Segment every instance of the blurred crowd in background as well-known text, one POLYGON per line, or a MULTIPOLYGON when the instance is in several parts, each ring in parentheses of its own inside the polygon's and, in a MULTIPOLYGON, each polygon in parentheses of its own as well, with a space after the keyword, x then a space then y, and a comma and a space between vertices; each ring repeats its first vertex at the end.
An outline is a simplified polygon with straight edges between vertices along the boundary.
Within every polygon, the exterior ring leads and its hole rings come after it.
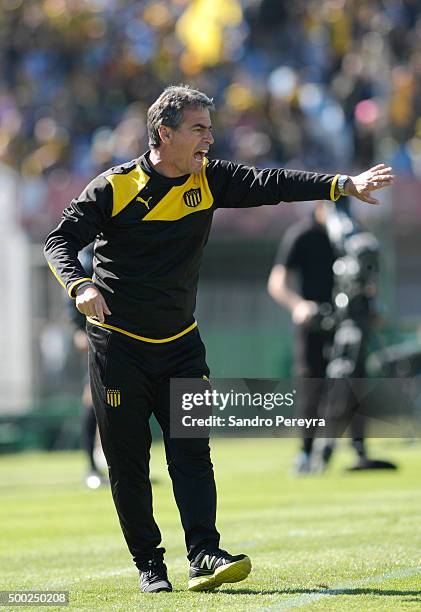
POLYGON ((170 83, 187 82, 213 96, 219 113, 215 117, 216 142, 212 155, 259 165, 271 164, 329 170, 363 167, 381 158, 392 162, 397 172, 421 176, 421 4, 420 0, 147 0, 0 0, 0 159, 28 178, 43 176, 63 184, 68 173, 87 178, 112 165, 136 157, 148 147, 144 113, 152 100, 170 83))
MULTIPOLYGON (((411 332, 419 321, 419 275, 417 253, 421 226, 420 184, 421 176, 421 0, 0 0, 0 167, 3 196, 21 234, 18 248, 5 224, 1 244, 8 238, 8 256, 0 259, 10 277, 5 286, 20 281, 19 288, 9 292, 1 320, 12 331, 10 312, 20 321, 31 319, 30 334, 20 329, 21 351, 15 359, 16 377, 22 377, 22 356, 29 355, 25 376, 29 399, 80 388, 80 356, 72 356, 71 333, 65 329, 64 296, 47 268, 40 245, 72 198, 78 195, 92 177, 111 166, 137 157, 147 149, 146 110, 168 84, 187 83, 213 96, 217 110, 213 118, 216 141, 210 155, 248 164, 353 173, 381 160, 392 164, 399 177, 380 208, 360 207, 358 213, 384 244, 382 270, 388 310, 399 318, 412 316, 411 332), (21 300, 23 290, 30 292, 31 300, 21 300)), ((281 234, 307 207, 262 207, 245 211, 226 210, 217 215, 203 268, 197 315, 204 322, 214 375, 221 375, 226 363, 225 344, 237 347, 235 357, 228 364, 230 375, 279 376, 290 356, 286 345, 282 358, 275 328, 287 334, 290 320, 266 295, 266 281, 281 234)), ((3 372, 8 368, 9 352, 5 341, 3 372)), ((65 404, 52 401, 54 409, 65 404)))

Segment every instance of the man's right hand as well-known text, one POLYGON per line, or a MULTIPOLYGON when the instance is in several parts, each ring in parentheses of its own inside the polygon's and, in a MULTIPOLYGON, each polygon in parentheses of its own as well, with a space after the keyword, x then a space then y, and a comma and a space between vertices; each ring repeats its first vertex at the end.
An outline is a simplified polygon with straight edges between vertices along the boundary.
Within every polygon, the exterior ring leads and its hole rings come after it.
POLYGON ((313 301, 303 299, 298 302, 294 307, 292 313, 292 318, 293 322, 297 325, 304 325, 308 323, 311 319, 317 312, 317 303, 313 301))
POLYGON ((86 316, 95 317, 102 323, 105 321, 105 315, 110 315, 111 313, 106 303, 104 298, 97 288, 92 284, 81 288, 76 297, 76 306, 79 311, 86 316))

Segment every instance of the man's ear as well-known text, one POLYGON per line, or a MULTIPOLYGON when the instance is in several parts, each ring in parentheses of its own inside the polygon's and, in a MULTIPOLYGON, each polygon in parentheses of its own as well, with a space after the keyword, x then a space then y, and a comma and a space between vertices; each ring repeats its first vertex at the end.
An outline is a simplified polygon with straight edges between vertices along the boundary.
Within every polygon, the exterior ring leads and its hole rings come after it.
POLYGON ((168 144, 171 140, 172 136, 171 130, 168 126, 162 125, 158 127, 158 132, 161 140, 164 144, 168 144))

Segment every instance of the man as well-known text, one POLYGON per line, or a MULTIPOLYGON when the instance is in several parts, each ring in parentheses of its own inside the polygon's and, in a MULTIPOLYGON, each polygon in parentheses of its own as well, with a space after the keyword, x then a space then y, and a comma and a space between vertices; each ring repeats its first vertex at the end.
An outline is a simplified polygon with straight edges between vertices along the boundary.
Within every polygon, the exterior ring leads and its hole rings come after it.
POLYGON ((150 150, 139 158, 105 172, 91 182, 82 194, 65 210, 60 224, 47 238, 45 252, 51 269, 87 318, 87 328, 90 345, 90 372, 92 393, 104 451, 108 463, 112 492, 123 533, 141 577, 141 591, 151 592, 172 591, 163 559, 164 549, 158 547, 162 538, 152 515, 152 495, 149 477, 149 454, 151 442, 149 418, 154 413, 163 431, 168 467, 184 531, 190 568, 188 588, 195 591, 210 590, 223 583, 244 580, 251 570, 251 560, 245 555, 232 556, 219 548, 219 534, 216 529, 216 492, 208 439, 172 439, 169 430, 169 378, 186 377, 207 379, 209 372, 205 359, 205 351, 194 317, 198 277, 203 249, 207 241, 213 214, 217 207, 248 207, 294 200, 338 198, 341 192, 352 193, 367 203, 376 203, 370 191, 391 184, 390 168, 380 165, 356 177, 325 175, 276 169, 259 170, 220 160, 208 160, 207 155, 214 141, 210 116, 214 104, 207 96, 186 86, 174 86, 166 89, 148 110, 148 129, 150 150), (94 276, 90 279, 77 259, 78 251, 95 238, 94 276))
MULTIPOLYGON (((321 329, 311 324, 321 304, 328 306, 332 304, 333 282, 333 264, 335 260, 335 252, 326 230, 326 210, 323 202, 319 201, 310 217, 298 222, 289 229, 279 247, 275 262, 268 279, 268 292, 277 303, 289 309, 295 326, 294 333, 294 375, 304 379, 321 379, 325 378, 333 335, 333 329, 321 329)), ((315 384, 311 384, 306 395, 302 399, 301 416, 309 418, 324 416, 320 412, 323 390, 315 384)), ((302 438, 301 451, 296 462, 295 469, 297 473, 307 473, 312 471, 312 459, 313 437, 308 435, 302 438)))
MULTIPOLYGON (((333 423, 340 419, 351 419, 351 414, 346 395, 342 392, 335 405, 325 405, 324 384, 319 385, 314 379, 323 379, 327 376, 337 377, 328 370, 338 363, 339 349, 334 340, 337 324, 334 318, 333 296, 334 284, 333 264, 340 255, 327 230, 328 214, 325 202, 319 201, 310 217, 299 221, 290 228, 281 242, 268 282, 268 292, 276 302, 290 310, 294 325, 294 374, 303 380, 303 385, 308 391, 302 399, 300 415, 306 418, 327 417, 333 423)), ((346 375, 356 378, 364 378, 367 340, 375 318, 372 301, 362 294, 358 302, 360 311, 357 321, 358 327, 351 328, 361 334, 352 352, 348 343, 347 350, 355 360, 353 372, 346 375)), ((295 465, 296 474, 303 474, 324 469, 330 459, 334 446, 334 439, 326 441, 323 448, 314 454, 314 430, 308 429, 302 440, 301 449, 295 465)), ((352 444, 358 458, 351 470, 390 468, 390 462, 368 459, 364 438, 364 417, 355 414, 351 422, 352 444)), ((352 313, 347 313, 348 324, 353 320, 352 313)), ((348 207, 342 202, 343 211, 348 207)), ((350 217, 346 217, 351 224, 350 217)), ((345 329, 340 327, 339 332, 345 329)))

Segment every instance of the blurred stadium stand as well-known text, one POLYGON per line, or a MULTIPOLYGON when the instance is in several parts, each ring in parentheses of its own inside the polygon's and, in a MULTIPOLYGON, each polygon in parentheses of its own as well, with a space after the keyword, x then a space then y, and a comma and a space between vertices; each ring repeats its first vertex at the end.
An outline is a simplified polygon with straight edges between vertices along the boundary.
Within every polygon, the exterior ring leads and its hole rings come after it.
MULTIPOLYGON (((46 268, 40 245, 68 202, 93 176, 112 165, 139 156, 147 147, 145 116, 148 105, 168 83, 187 82, 214 97, 217 110, 214 120, 216 142, 211 155, 251 164, 352 172, 381 160, 392 163, 399 177, 395 187, 382 197, 382 209, 357 208, 362 221, 382 240, 382 295, 391 323, 385 337, 394 342, 413 336, 419 320, 418 262, 421 209, 421 7, 419 0, 175 0, 0 0, 0 179, 2 183, 0 246, 2 344, 0 390, 0 448, 77 444, 77 410, 83 365, 73 350, 60 287, 46 268), (21 437, 10 414, 23 412, 32 432, 30 438, 21 437), (37 413, 52 424, 48 435, 34 425, 37 413)), ((289 372, 290 325, 287 315, 276 308, 266 294, 266 281, 278 241, 289 224, 312 207, 304 205, 217 213, 205 258, 196 313, 207 348, 213 376, 282 376, 289 372)))

